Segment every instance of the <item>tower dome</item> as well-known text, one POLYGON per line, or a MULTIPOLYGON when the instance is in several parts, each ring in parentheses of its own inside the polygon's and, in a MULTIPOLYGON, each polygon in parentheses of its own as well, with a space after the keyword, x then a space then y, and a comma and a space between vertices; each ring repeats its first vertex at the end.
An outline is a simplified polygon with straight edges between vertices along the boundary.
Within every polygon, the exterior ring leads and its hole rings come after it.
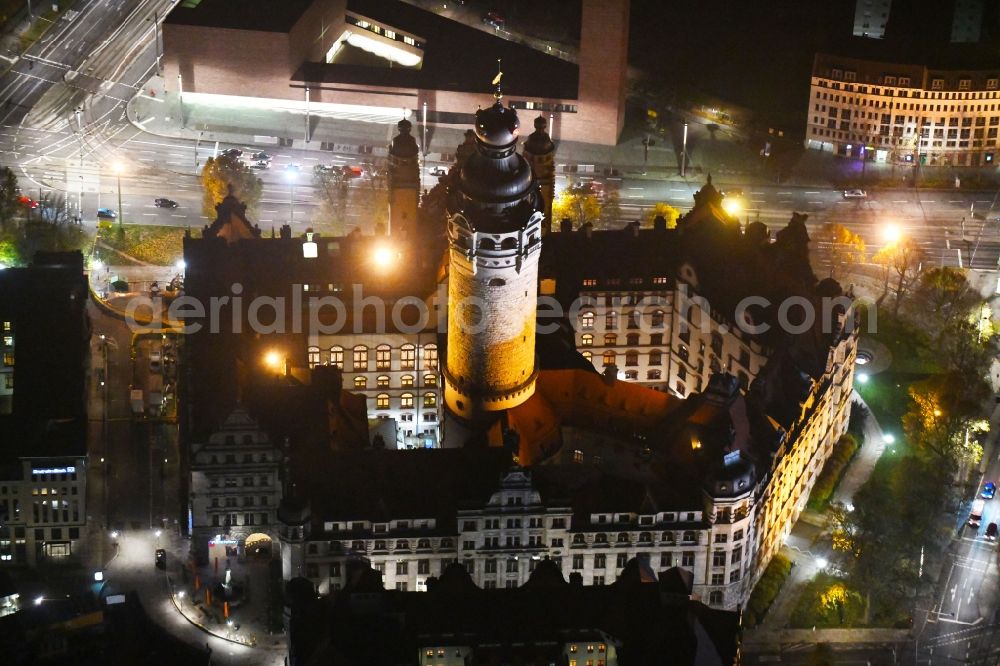
POLYGON ((412 126, 410 121, 403 119, 397 123, 398 134, 392 139, 388 152, 389 225, 389 234, 405 236, 413 231, 416 223, 419 198, 420 177, 419 172, 419 151, 416 140, 411 134, 412 126))
POLYGON ((481 109, 476 112, 475 132, 478 141, 482 146, 502 151, 510 150, 512 152, 518 136, 520 123, 515 111, 504 107, 498 98, 493 105, 486 109, 481 109))
POLYGON ((547 122, 544 116, 537 116, 534 121, 535 131, 529 135, 523 146, 523 156, 530 165, 535 178, 538 183, 543 199, 543 210, 545 217, 542 227, 543 235, 551 232, 552 218, 552 205, 555 193, 555 146, 546 130, 547 122))

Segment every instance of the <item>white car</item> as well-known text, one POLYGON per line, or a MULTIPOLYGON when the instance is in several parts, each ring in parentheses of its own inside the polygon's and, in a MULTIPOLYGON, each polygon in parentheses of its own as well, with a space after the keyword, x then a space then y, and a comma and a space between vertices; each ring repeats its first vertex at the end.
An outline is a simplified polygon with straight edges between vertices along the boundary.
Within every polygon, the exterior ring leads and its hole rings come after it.
POLYGON ((866 198, 867 194, 865 190, 859 189, 849 189, 843 191, 843 198, 866 198))

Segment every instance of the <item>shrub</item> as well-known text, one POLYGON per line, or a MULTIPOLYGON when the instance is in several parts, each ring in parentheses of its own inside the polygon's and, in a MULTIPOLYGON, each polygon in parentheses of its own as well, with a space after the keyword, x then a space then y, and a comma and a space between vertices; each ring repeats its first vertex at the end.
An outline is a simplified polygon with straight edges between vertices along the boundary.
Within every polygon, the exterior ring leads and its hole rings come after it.
POLYGON ((815 510, 821 510, 826 507, 844 471, 859 448, 858 440, 849 433, 842 436, 835 445, 834 449, 814 485, 810 494, 808 505, 815 510))
POLYGON ((748 627, 752 627, 763 619, 767 611, 773 602, 791 571, 792 563, 789 558, 779 553, 774 556, 752 592, 744 614, 744 624, 748 627))

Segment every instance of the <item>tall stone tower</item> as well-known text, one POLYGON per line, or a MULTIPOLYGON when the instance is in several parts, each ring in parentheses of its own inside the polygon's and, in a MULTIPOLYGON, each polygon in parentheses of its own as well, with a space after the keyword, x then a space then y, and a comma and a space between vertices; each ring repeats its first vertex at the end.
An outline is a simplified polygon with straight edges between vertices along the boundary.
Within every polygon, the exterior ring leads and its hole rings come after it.
POLYGON ((415 139, 411 134, 412 124, 404 118, 397 123, 398 135, 394 137, 389 148, 388 165, 389 209, 389 234, 405 235, 413 232, 416 223, 419 193, 419 150, 415 139))
POLYGON ((590 141, 604 145, 615 145, 624 125, 625 99, 627 80, 627 54, 628 48, 630 4, 629 0, 582 0, 582 14, 579 57, 579 85, 578 94, 579 110, 572 122, 586 126, 590 141))
POLYGON ((546 130, 547 120, 542 116, 538 116, 534 122, 535 131, 526 140, 523 147, 523 155, 530 165, 535 178, 538 183, 544 201, 542 231, 543 235, 549 234, 552 227, 552 207, 555 191, 555 146, 546 130))
POLYGON ((498 89, 493 106, 477 111, 475 129, 476 151, 463 162, 449 192, 447 206, 450 267, 449 272, 448 346, 444 375, 446 406, 456 415, 476 424, 490 413, 514 407, 533 395, 537 373, 535 357, 535 336, 537 273, 540 252, 543 199, 528 162, 516 152, 519 123, 515 110, 503 107, 498 89))

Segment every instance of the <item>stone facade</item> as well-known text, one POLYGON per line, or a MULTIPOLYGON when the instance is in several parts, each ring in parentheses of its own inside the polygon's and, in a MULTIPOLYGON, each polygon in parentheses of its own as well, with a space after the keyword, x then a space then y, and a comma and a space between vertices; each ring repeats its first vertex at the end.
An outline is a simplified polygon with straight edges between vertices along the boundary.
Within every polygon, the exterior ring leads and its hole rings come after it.
POLYGON ((210 562, 213 557, 226 558, 226 547, 242 551, 250 535, 261 534, 271 539, 277 537, 276 513, 282 496, 281 470, 281 452, 271 444, 267 436, 245 410, 239 406, 227 418, 220 428, 204 443, 191 445, 190 513, 192 522, 192 551, 199 562, 210 562))

